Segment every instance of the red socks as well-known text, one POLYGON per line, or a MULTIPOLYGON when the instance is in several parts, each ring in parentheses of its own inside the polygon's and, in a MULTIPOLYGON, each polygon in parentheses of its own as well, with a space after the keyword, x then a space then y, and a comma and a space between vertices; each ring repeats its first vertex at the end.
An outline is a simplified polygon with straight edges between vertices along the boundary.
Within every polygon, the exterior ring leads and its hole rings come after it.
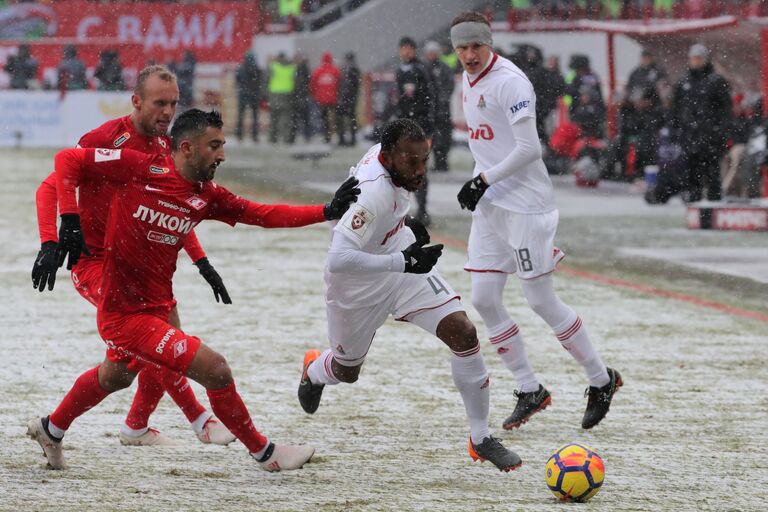
POLYGON ((67 430, 75 419, 99 403, 110 394, 101 387, 98 381, 98 372, 99 366, 98 366, 87 371, 77 378, 73 386, 56 409, 50 416, 50 422, 62 430, 67 430))
POLYGON ((268 441, 254 426, 250 415, 236 390, 234 381, 224 389, 207 390, 208 395, 212 409, 217 418, 244 444, 250 453, 255 453, 260 451, 267 445, 268 441))
POLYGON ((190 423, 197 419, 205 410, 196 397, 189 383, 188 379, 179 373, 147 363, 138 374, 138 388, 125 422, 128 427, 135 430, 147 428, 149 417, 153 412, 166 391, 182 411, 190 423))

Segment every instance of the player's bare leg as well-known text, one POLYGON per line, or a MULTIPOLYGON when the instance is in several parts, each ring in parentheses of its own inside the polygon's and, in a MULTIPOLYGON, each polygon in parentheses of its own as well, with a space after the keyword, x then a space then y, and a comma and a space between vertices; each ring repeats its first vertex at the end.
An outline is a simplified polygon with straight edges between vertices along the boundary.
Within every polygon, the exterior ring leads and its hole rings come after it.
POLYGON ((315 449, 307 445, 277 445, 271 442, 256 429, 249 413, 235 387, 230 368, 225 358, 202 343, 198 349, 187 372, 188 376, 206 388, 213 411, 226 427, 245 445, 252 457, 258 461, 263 469, 270 471, 298 469, 311 459, 315 449))
POLYGON ((65 469, 66 465, 62 449, 62 441, 66 431, 74 420, 96 405, 113 392, 130 386, 136 374, 129 370, 126 362, 114 362, 106 359, 102 364, 83 373, 75 382, 73 386, 53 413, 43 418, 37 418, 29 421, 27 434, 39 443, 48 461, 48 466, 52 469, 65 469))
MULTIPOLYGON (((131 407, 121 428, 119 438, 123 445, 136 446, 146 446, 175 445, 179 443, 154 428, 149 427, 149 418, 166 392, 178 406, 189 422, 199 440, 205 444, 227 445, 237 438, 198 401, 185 375, 152 365, 145 365, 139 373, 138 386, 131 407)), ((180 320, 177 307, 173 307, 169 314, 168 321, 174 328, 180 329, 180 320)))
POLYGON ((462 310, 450 314, 441 320, 437 327, 436 335, 452 350, 451 366, 454 382, 462 397, 470 426, 469 454, 474 460, 489 461, 502 471, 514 470, 522 464, 520 457, 512 451, 505 448, 497 439, 492 436, 488 425, 490 381, 480 349, 475 327, 462 310))

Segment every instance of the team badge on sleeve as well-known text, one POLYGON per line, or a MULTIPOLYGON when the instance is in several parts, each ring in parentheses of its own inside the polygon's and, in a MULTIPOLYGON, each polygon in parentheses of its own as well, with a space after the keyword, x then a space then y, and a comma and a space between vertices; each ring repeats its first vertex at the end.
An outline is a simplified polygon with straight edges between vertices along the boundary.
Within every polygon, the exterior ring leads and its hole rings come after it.
POLYGON ((352 215, 346 217, 346 218, 341 225, 361 239, 362 238, 375 217, 371 212, 361 205, 357 204, 353 206, 352 215))
POLYGON ((118 149, 116 150, 100 148, 95 150, 95 162, 105 162, 115 160, 119 160, 121 156, 121 150, 118 149))

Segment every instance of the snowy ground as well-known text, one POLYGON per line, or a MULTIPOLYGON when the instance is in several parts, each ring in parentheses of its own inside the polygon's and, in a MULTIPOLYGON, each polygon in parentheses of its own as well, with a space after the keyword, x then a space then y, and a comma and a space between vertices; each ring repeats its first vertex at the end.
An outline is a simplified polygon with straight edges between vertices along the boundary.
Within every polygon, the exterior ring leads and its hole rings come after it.
MULTIPOLYGON (((317 456, 303 471, 271 475, 257 469, 240 445, 224 448, 199 445, 178 409, 166 398, 152 418, 156 426, 186 444, 174 449, 125 448, 115 436, 133 393, 126 391, 114 395, 74 423, 65 440, 70 471, 45 471, 39 447, 23 435, 28 419, 51 412, 78 374, 102 360, 104 348, 96 333, 94 309, 78 296, 63 272, 53 293, 40 294, 31 288, 29 272, 38 248, 33 191, 51 166, 51 152, 0 151, 3 214, 0 218, 0 282, 3 286, 0 386, 3 422, 0 431, 0 510, 551 510, 564 507, 588 510, 764 510, 768 492, 768 381, 766 377, 768 324, 670 299, 616 288, 561 273, 557 279, 560 295, 580 312, 606 362, 620 370, 626 381, 604 423, 588 433, 579 428, 586 384, 580 369, 561 348, 545 324, 528 310, 514 281, 507 289, 507 303, 523 329, 532 363, 553 395, 553 405, 518 432, 497 432, 525 460, 522 468, 508 475, 472 462, 466 454, 467 432, 459 397, 451 381, 448 353, 438 342, 411 325, 390 322, 379 331, 358 384, 327 389, 318 413, 310 418, 301 411, 295 396, 304 349, 326 346, 321 267, 329 235, 325 226, 273 231, 211 223, 198 228, 199 237, 235 300, 232 306, 216 304, 208 286, 182 255, 176 285, 183 327, 228 356, 240 390, 260 429, 278 441, 303 441, 317 446, 317 456), (587 505, 558 505, 544 484, 544 464, 551 451, 567 442, 585 442, 604 456, 607 474, 603 490, 587 505)), ((742 247, 758 251, 768 245, 763 235, 685 231, 679 204, 652 210, 628 193, 574 190, 564 182, 557 185, 562 214, 558 241, 575 267, 766 313, 767 293, 762 283, 667 263, 620 251, 626 247, 664 253, 666 248, 721 248, 724 261, 742 247)), ((219 171, 239 183, 238 191, 255 198, 287 192, 303 201, 323 198, 310 189, 331 190, 364 150, 348 150, 310 170, 276 152, 239 149, 219 171)), ((469 278, 461 271, 468 220, 451 206, 464 173, 435 176, 431 197, 438 235, 451 242, 438 266, 463 297, 469 298, 469 278)), ((493 378, 491 421, 496 428, 514 405, 514 381, 486 343, 484 353, 493 378)), ((485 329, 466 300, 470 317, 485 329)), ((468 167, 461 154, 454 161, 468 167)))

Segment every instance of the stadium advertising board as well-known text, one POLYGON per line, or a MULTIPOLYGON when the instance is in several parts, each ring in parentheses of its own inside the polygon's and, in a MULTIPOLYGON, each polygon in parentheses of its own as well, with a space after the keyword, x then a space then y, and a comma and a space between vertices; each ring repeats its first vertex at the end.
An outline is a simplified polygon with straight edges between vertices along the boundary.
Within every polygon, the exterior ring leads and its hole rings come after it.
MULTIPOLYGON (((99 3, 74 0, 53 2, 47 4, 29 3, 11 4, 0 7, 0 40, 19 42, 66 45, 97 44, 118 48, 122 45, 137 45, 143 49, 145 60, 152 59, 158 62, 179 61, 186 50, 192 51, 199 62, 239 62, 251 45, 253 36, 257 30, 259 17, 259 2, 214 1, 191 4, 148 2, 114 3, 99 3)), ((62 52, 54 52, 58 60, 62 52)), ((32 54, 39 59, 45 56, 36 54, 32 54)), ((86 62, 90 66, 96 63, 86 62)))
POLYGON ((3 114, 3 121, 0 125, 0 147, 22 146, 27 147, 59 147, 74 146, 81 135, 113 118, 125 115, 131 112, 131 94, 127 92, 73 91, 62 97, 57 91, 1 91, 0 96, 0 110, 3 114))

